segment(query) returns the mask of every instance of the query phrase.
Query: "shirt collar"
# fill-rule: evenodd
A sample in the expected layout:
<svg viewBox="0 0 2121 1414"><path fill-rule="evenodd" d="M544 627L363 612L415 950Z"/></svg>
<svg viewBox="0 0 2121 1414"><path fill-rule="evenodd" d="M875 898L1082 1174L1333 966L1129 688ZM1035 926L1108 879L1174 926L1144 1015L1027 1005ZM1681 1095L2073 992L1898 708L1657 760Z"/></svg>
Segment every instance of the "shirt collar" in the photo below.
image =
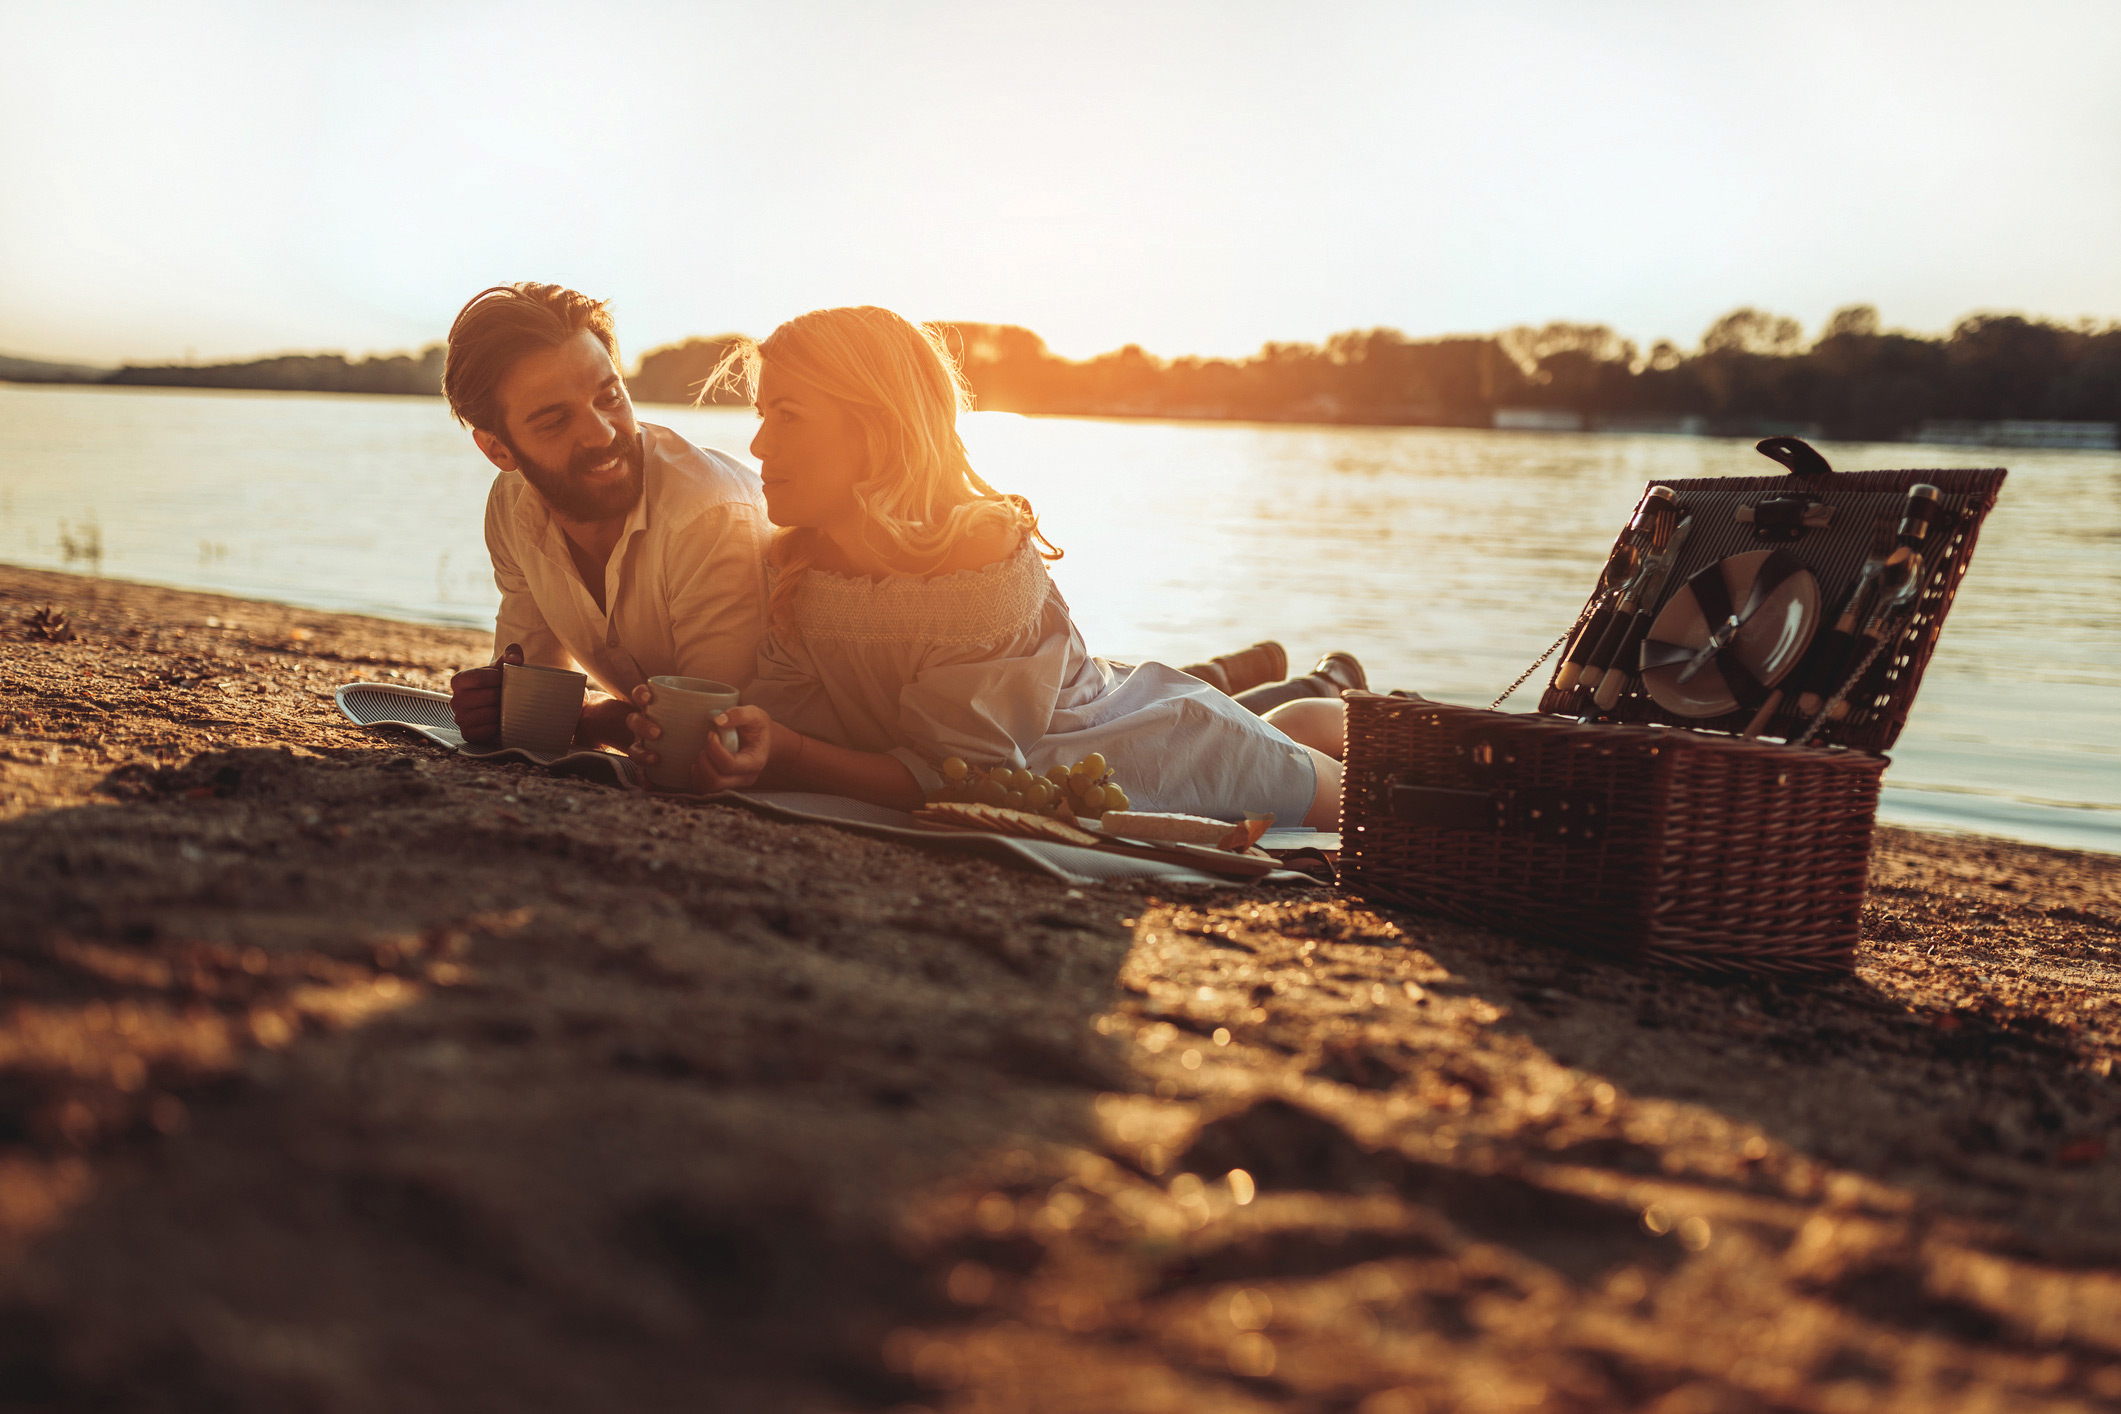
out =
<svg viewBox="0 0 2121 1414"><path fill-rule="evenodd" d="M650 444L646 425L641 425L637 432L637 447L641 458L642 474L641 492L628 515L621 539L621 545L638 533L646 531L650 525L651 482L653 470Z"/></svg>

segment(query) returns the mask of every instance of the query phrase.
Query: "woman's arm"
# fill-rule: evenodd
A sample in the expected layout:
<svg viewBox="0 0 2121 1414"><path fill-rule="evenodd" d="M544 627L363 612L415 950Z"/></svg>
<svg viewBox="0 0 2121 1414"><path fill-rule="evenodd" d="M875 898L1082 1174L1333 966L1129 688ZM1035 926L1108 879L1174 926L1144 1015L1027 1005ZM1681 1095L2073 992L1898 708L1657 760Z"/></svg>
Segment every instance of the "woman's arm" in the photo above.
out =
<svg viewBox="0 0 2121 1414"><path fill-rule="evenodd" d="M766 721L771 737L767 767L759 779L769 788L822 791L852 797L891 808L910 811L922 807L926 798L909 769L895 756L854 750L801 734L783 724ZM733 723L736 712L753 711L765 718L762 708L739 708L730 714ZM720 752L720 743L711 741L709 753Z"/></svg>
<svg viewBox="0 0 2121 1414"><path fill-rule="evenodd" d="M761 708L744 704L716 717L716 725L736 729L740 748L733 754L712 733L694 765L695 787L703 792L742 790L761 785L769 789L809 790L844 795L894 809L913 810L924 804L924 793L908 768L895 757L839 747L776 722ZM643 711L627 719L637 741L628 754L645 765L656 761L654 745L662 730L647 713L653 703L653 689L645 684L635 691L635 702Z"/></svg>

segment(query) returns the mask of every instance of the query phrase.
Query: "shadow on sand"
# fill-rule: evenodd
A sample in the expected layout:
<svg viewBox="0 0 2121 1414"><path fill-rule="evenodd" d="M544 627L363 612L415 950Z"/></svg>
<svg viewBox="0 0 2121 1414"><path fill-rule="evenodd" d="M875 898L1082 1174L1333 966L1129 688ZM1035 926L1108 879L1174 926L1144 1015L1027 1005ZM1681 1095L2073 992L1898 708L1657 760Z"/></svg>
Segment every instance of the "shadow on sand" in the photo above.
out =
<svg viewBox="0 0 2121 1414"><path fill-rule="evenodd" d="M1934 1016L1866 977L1814 989L1687 981L1352 904L1324 889L1183 896L1077 890L982 863L408 749L222 752L106 780L110 802L0 824L0 983L13 1005L0 1087L0 1221L22 1255L0 1280L0 1380L23 1407L422 1409L1188 1409L1815 1408L1837 1387L1915 1401L1970 1390L2070 1404L2121 1395L2114 1179L2056 1166L2073 1137L2117 1120L2116 1087L2057 1036L1976 1009Z"/></svg>

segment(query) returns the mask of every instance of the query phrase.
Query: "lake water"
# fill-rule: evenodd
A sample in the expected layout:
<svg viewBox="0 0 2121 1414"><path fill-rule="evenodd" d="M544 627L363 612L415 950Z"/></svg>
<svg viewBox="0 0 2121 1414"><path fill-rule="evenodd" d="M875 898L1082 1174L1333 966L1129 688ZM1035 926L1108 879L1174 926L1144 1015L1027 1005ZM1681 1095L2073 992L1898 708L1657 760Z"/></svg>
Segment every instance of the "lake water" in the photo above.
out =
<svg viewBox="0 0 2121 1414"><path fill-rule="evenodd" d="M1053 570L1095 652L1181 663L1273 636L1304 662L1332 647L1357 651L1378 687L1411 686L1446 700L1486 704L1573 620L1615 531L1648 481L1773 470L1746 443L1711 439L976 416L966 422L975 462L995 485L1029 495L1066 557ZM0 386L0 560L430 622L488 627L495 600L481 535L490 472L438 399ZM2009 464L2011 471L1886 778L1882 818L2118 853L2121 842L2121 455L1823 443L1843 469ZM642 417L741 456L752 432L748 412L644 406ZM1531 706L1537 679L1511 705Z"/></svg>

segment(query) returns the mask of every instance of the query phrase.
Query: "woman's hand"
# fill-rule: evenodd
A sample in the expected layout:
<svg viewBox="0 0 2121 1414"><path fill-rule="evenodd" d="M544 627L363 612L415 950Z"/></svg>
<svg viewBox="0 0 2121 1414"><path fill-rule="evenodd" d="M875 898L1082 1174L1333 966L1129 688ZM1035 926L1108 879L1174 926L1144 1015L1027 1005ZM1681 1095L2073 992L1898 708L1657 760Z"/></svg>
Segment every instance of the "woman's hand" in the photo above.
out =
<svg viewBox="0 0 2121 1414"><path fill-rule="evenodd" d="M659 758L654 748L654 741L661 736L661 727L647 714L654 701L654 688L645 682L635 688L629 696L639 711L626 715L624 725L634 738L625 753L645 769L656 764Z"/></svg>
<svg viewBox="0 0 2121 1414"><path fill-rule="evenodd" d="M719 730L709 734L706 745L694 763L693 775L697 790L705 792L746 789L755 785L769 764L775 726L763 708L741 704L714 718L717 729L732 729L738 734L739 748L734 754L727 750Z"/></svg>
<svg viewBox="0 0 2121 1414"><path fill-rule="evenodd" d="M755 784L768 764L775 726L765 710L751 706L737 706L715 717L715 727L736 731L739 749L731 753L723 743L720 730L709 735L705 748L692 765L693 789L703 792L745 789ZM645 769L659 764L658 742L664 733L649 711L654 702L654 688L645 682L632 691L631 700L640 710L626 717L626 726L635 739L626 754Z"/></svg>

